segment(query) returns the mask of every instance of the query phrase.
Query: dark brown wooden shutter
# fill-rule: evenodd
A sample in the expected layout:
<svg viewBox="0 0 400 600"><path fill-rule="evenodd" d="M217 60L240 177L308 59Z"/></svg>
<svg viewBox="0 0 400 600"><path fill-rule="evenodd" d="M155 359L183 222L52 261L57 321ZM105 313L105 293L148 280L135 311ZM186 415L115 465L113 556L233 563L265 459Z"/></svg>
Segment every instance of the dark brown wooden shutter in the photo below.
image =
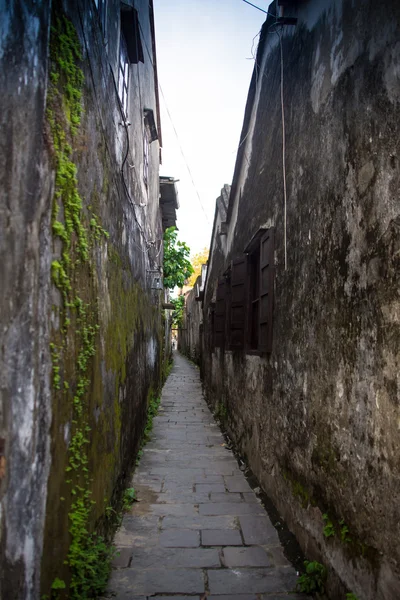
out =
<svg viewBox="0 0 400 600"><path fill-rule="evenodd" d="M223 347L225 338L225 329L226 307L226 289L225 278L220 278L218 284L216 298L215 316L214 318L215 330L214 343L216 347Z"/></svg>
<svg viewBox="0 0 400 600"><path fill-rule="evenodd" d="M208 329L209 337L209 342L211 346L212 351L213 350L215 346L215 303L210 303L209 314L209 325L207 329Z"/></svg>
<svg viewBox="0 0 400 600"><path fill-rule="evenodd" d="M231 302L230 325L230 347L233 349L243 349L245 341L245 330L246 314L247 266L248 258L246 254L232 261L231 282Z"/></svg>
<svg viewBox="0 0 400 600"><path fill-rule="evenodd" d="M226 299L225 308L225 349L230 349L231 318L231 266L224 274L225 280L225 301Z"/></svg>
<svg viewBox="0 0 400 600"><path fill-rule="evenodd" d="M259 325L258 348L260 351L270 353L272 350L272 326L274 293L274 229L270 228L263 236L260 243L260 289L259 316Z"/></svg>

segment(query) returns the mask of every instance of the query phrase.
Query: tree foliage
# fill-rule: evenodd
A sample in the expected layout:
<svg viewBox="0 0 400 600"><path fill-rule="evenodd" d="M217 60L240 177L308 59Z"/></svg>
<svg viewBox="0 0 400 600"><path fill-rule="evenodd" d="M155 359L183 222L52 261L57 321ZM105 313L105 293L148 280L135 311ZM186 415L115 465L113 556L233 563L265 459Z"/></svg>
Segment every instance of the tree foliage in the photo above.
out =
<svg viewBox="0 0 400 600"><path fill-rule="evenodd" d="M188 285L193 287L195 283L197 278L201 273L201 269L202 265L207 263L208 258L209 254L209 249L205 247L199 252L192 256L191 263L194 270L191 276L188 281Z"/></svg>
<svg viewBox="0 0 400 600"><path fill-rule="evenodd" d="M183 316L185 304L185 296L182 294L176 298L171 299L171 303L174 304L175 308L172 314L172 322L173 326L178 327L182 325Z"/></svg>
<svg viewBox="0 0 400 600"><path fill-rule="evenodd" d="M163 283L166 288L172 289L176 286L182 288L186 280L193 274L193 268L189 260L190 250L186 243L177 240L177 228L173 226L165 230L164 237L164 244Z"/></svg>

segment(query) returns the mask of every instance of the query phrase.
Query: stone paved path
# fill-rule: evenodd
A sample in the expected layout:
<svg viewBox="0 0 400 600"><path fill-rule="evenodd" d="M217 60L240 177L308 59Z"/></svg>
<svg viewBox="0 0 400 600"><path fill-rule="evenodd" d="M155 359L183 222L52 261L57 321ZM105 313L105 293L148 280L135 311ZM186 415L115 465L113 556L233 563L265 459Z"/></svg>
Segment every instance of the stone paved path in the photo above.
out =
<svg viewBox="0 0 400 600"><path fill-rule="evenodd" d="M152 440L145 448L143 457L132 481L139 500L124 517L122 525L115 538L115 543L120 552L110 579L108 597L127 600L167 599L172 600L256 600L301 599L303 595L291 593L296 583L295 570L284 557L276 531L254 493L249 486L232 453L223 446L224 440L203 398L198 370L176 352L174 366L163 390L159 415L155 418Z"/></svg>

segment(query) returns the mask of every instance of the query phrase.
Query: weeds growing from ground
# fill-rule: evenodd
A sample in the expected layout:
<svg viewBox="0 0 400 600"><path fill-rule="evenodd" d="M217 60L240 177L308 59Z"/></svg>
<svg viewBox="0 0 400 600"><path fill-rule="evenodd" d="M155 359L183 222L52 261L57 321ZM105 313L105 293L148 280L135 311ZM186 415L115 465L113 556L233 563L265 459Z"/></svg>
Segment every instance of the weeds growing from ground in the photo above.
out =
<svg viewBox="0 0 400 600"><path fill-rule="evenodd" d="M300 592L307 593L317 593L315 592L324 593L325 591L325 584L327 576L326 567L317 561L304 561L305 572L298 577L297 587Z"/></svg>

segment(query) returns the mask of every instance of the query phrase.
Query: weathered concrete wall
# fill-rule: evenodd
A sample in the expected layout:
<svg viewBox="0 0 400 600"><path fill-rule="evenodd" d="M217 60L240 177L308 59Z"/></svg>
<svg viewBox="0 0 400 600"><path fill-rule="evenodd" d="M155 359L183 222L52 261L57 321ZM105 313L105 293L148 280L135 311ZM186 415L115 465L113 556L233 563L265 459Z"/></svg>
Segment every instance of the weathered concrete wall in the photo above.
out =
<svg viewBox="0 0 400 600"><path fill-rule="evenodd" d="M282 39L284 63L284 103L286 120L287 234L288 269L284 268L284 214L282 171L282 126L280 96L280 46L270 18L264 27L248 102L227 215L228 227L226 242L214 233L204 304L205 351L202 364L209 401L224 404L228 410L227 426L262 483L297 536L307 556L329 565L331 598L341 598L345 588L364 600L397 599L400 586L399 521L400 491L399 478L400 416L399 366L400 346L399 298L399 136L398 113L400 97L398 28L400 21L400 5L395 0L385 3L385 11L375 1L311 1L299 3L297 27L286 27ZM215 298L217 280L261 226L276 227L275 296L272 354L259 356L211 348L209 305ZM326 539L322 514L328 514L336 533Z"/></svg>
<svg viewBox="0 0 400 600"><path fill-rule="evenodd" d="M0 299L1 330L0 405L0 573L0 598L37 597L39 588L40 561L46 501L46 486L49 469L50 379L51 367L49 341L49 331L51 240L50 225L53 178L43 140L50 2L32 3L11 2L0 4L0 174L0 277L2 293Z"/></svg>
<svg viewBox="0 0 400 600"><path fill-rule="evenodd" d="M163 311L164 335L163 349L164 361L166 367L172 360L172 342L171 338L172 318L172 310L168 309ZM169 290L164 289L164 303L170 303Z"/></svg>
<svg viewBox="0 0 400 600"><path fill-rule="evenodd" d="M203 317L201 302L196 300L197 286L201 277L196 280L196 284L185 296L185 305L182 322L182 326L179 328L178 337L178 349L195 363L199 365L201 354L201 336Z"/></svg>
<svg viewBox="0 0 400 600"><path fill-rule="evenodd" d="M152 289L153 271L162 262L162 233L158 197L159 141L150 143L148 186L143 181L143 109L157 111L151 18L148 1L137 2L145 62L130 66L128 125L124 122L117 95L120 2L107 2L106 28L102 31L94 2L84 0L54 4L52 16L49 3L10 3L0 8L1 148L1 283L1 372L0 453L5 455L5 473L0 470L1 598L35 598L48 593L56 577L75 587L71 597L83 598L82 579L90 580L89 561L99 569L95 576L100 581L104 557L100 544L88 534L95 530L103 534L112 528L112 515L138 449L148 401L160 385L162 368L161 292Z"/></svg>

